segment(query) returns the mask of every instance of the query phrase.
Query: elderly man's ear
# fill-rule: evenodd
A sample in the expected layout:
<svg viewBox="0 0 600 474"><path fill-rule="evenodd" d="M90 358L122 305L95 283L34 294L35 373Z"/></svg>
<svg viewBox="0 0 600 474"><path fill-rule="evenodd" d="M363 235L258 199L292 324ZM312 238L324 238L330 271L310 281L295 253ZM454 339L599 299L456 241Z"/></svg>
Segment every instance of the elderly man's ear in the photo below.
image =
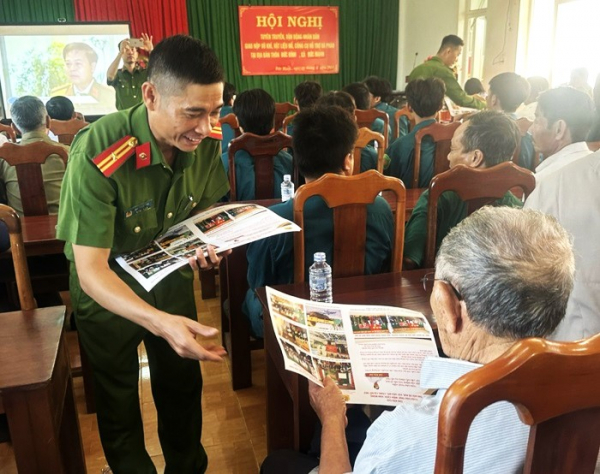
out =
<svg viewBox="0 0 600 474"><path fill-rule="evenodd" d="M442 314L442 318L438 317L438 325L441 324L444 326L444 331L448 334L459 334L463 329L466 318L468 318L464 301L458 299L451 286L444 284L439 286L439 301Z"/></svg>

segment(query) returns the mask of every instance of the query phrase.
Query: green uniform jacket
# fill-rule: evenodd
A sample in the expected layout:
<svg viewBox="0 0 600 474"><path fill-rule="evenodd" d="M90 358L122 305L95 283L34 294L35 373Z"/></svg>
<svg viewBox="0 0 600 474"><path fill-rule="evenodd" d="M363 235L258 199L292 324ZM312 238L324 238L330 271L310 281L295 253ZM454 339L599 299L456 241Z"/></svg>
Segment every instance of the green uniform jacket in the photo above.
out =
<svg viewBox="0 0 600 474"><path fill-rule="evenodd" d="M380 118L376 118L373 122L371 128L371 130L381 134L385 136L384 130L385 124L385 122ZM388 125L387 135L388 141L390 144L393 139L391 125Z"/></svg>
<svg viewBox="0 0 600 474"><path fill-rule="evenodd" d="M248 281L249 287L242 310L250 319L252 330L256 336L262 337L263 333L262 309L254 290L262 286L293 283L294 253L293 234L289 233L267 238L250 244L247 251L248 265ZM383 198L377 197L374 203L368 206L367 223L367 235L365 259L365 274L373 274L389 271L391 255L394 239L394 220L388 204ZM333 245L333 212L320 197L315 197L308 200L305 205L305 274L308 279L308 269L312 265L314 252L326 252L327 262L332 265ZM272 211L286 219L293 220L293 199L270 207Z"/></svg>
<svg viewBox="0 0 600 474"><path fill-rule="evenodd" d="M255 200L255 181L254 160L250 154L244 150L238 150L235 155L236 187L236 201ZM274 169L274 185L273 194L274 198L281 198L281 184L283 181L283 176L286 174L292 175L293 171L293 161L290 154L282 150L274 158L273 171ZM228 153L222 155L223 167L229 175L229 164Z"/></svg>
<svg viewBox="0 0 600 474"><path fill-rule="evenodd" d="M77 134L71 148L69 163L63 184L57 230L57 238L66 241L65 250L68 259L73 261L72 244L111 249L111 256L139 249L146 245L173 225L187 218L193 208L203 209L216 202L228 189L228 181L219 158L220 141L205 138L193 153L178 152L172 169L166 162L149 128L146 107L141 104L130 109L105 116ZM96 156L126 135L136 136L140 145L150 141L150 165L136 171L136 156L132 156L107 179L92 161ZM119 265L111 265L115 270Z"/></svg>
<svg viewBox="0 0 600 474"><path fill-rule="evenodd" d="M367 171L371 169L377 170L378 159L377 150L370 144L366 146L361 150L361 164L360 171L361 173Z"/></svg>
<svg viewBox="0 0 600 474"><path fill-rule="evenodd" d="M427 189L420 197L407 224L405 232L404 257L414 262L419 268L424 262L427 233L427 210L429 193ZM460 199L455 192L449 191L442 194L438 200L438 215L436 245L436 253L439 248L443 239L451 229L466 217L467 209L466 203ZM523 207L523 203L508 191L502 199L497 200L493 205L498 206L506 206L519 208Z"/></svg>
<svg viewBox="0 0 600 474"><path fill-rule="evenodd" d="M132 107L142 102L142 96L141 87L143 83L147 81L147 69L136 67L131 74L126 68L119 69L116 74L113 80L107 80L107 84L115 89L116 99L116 109L123 110Z"/></svg>
<svg viewBox="0 0 600 474"><path fill-rule="evenodd" d="M406 188L412 188L414 161L415 137L417 131L436 122L433 118L417 124L410 133L405 136L400 137L389 146L386 152L390 159L390 164L384 174L399 178L404 182ZM435 145L430 136L425 136L421 145L421 161L419 175L419 182L418 187L422 188L428 187L433 175L434 163Z"/></svg>
<svg viewBox="0 0 600 474"><path fill-rule="evenodd" d="M384 112L388 115L389 119L389 123L390 125L394 123L395 117L395 113L396 113L398 109L390 105L386 102L381 101L374 107L377 109Z"/></svg>
<svg viewBox="0 0 600 474"><path fill-rule="evenodd" d="M458 83L451 68L445 65L438 56L435 56L413 69L408 78L409 82L418 78L423 78L436 77L440 79L445 83L446 89L446 95L456 104L460 106L481 109L486 109L486 103L483 101L467 94Z"/></svg>
<svg viewBox="0 0 600 474"><path fill-rule="evenodd" d="M57 155L50 155L47 159L45 163L41 165L44 187L48 208L49 214L58 214L59 198L61 189L61 185L65 171L64 163L61 157ZM18 184L16 168L10 165L4 160L0 158L0 181L4 184L5 188L8 205L12 207L21 215L23 215L21 196ZM53 141L49 138L47 134L41 131L34 131L23 134L20 144L25 145L39 141L43 141L55 145L63 146L68 152L69 147Z"/></svg>

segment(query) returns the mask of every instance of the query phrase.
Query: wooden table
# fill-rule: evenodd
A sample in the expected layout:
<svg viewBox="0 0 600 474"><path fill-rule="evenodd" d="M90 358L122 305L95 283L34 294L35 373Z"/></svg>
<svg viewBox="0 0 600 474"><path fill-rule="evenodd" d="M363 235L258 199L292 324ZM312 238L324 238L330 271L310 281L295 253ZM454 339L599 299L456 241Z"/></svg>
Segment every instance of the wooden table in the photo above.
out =
<svg viewBox="0 0 600 474"><path fill-rule="evenodd" d="M65 312L65 306L0 314L0 395L6 412L19 473L67 473L80 474L86 471L78 418L72 388L72 381L63 329Z"/></svg>
<svg viewBox="0 0 600 474"><path fill-rule="evenodd" d="M219 272L222 309L222 345L227 348L230 360L232 376L232 385L234 390L250 387L252 382L250 351L255 348L260 348L262 341L251 341L250 336L250 331L248 322L241 309L248 288L247 277L247 260L246 255L247 245L234 249L232 254L223 260ZM405 218L407 221L424 189L407 189L406 198L406 209ZM252 203L268 207L281 201L277 199L246 201L246 203ZM383 196L391 205L392 209L395 209L395 197L392 193L384 191ZM228 315L223 310L223 304L227 298L229 309Z"/></svg>
<svg viewBox="0 0 600 474"><path fill-rule="evenodd" d="M308 448L315 428L316 416L309 403L307 379L295 373L284 370L283 357L274 333L268 311L265 288L256 291L263 306L266 367L267 409L267 446L269 452L279 449L293 449L301 452ZM431 309L429 303L430 295L423 288L421 279L429 270L417 270L400 273L372 275L337 279L333 279L333 298L335 303L356 304L373 304L400 307L418 311L426 315L433 324ZM298 297L309 299L308 283L275 286L277 290Z"/></svg>

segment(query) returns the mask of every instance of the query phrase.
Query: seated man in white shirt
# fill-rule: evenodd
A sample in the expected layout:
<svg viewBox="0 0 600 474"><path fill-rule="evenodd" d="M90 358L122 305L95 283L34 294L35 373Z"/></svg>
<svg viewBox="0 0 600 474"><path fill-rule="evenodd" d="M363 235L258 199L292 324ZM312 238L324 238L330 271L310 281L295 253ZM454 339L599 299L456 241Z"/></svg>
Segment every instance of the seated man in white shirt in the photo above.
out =
<svg viewBox="0 0 600 474"><path fill-rule="evenodd" d="M544 160L535 169L536 180L537 184L546 177L556 172L565 166L591 153L585 142L585 138L591 126L594 112L594 106L590 97L585 93L569 87L561 87L544 92L539 97L534 122L530 130L536 150L544 156Z"/></svg>
<svg viewBox="0 0 600 474"><path fill-rule="evenodd" d="M438 390L435 395L427 395L419 402L404 402L392 411L382 414L372 425L354 466L355 473L433 473L436 450L438 414L441 401L447 388L462 375L499 357L519 339L530 337L543 337L551 333L563 319L574 276L574 258L568 234L554 219L539 212L502 207L484 207L461 222L445 237L437 257L435 277L426 279L432 284L431 307L436 318L443 351L449 358L430 357L424 361L421 371L421 388ZM475 419L470 429L465 458L465 473L507 474L521 471L526 451L529 427L521 422L514 407L506 401L487 406ZM351 472L345 436L346 408L344 397L332 380L324 379L324 389L311 383L309 390L312 404L323 425L321 440L320 474ZM297 472L294 467L288 469L282 456L270 455L263 465L263 472Z"/></svg>

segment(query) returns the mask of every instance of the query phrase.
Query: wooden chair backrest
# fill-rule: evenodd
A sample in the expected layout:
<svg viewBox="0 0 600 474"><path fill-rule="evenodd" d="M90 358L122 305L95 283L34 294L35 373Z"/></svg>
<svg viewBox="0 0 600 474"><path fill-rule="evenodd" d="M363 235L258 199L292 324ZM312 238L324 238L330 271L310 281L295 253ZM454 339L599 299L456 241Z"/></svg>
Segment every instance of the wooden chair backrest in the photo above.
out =
<svg viewBox="0 0 600 474"><path fill-rule="evenodd" d="M400 118L404 115L409 121L409 125L408 129L409 133L415 126L415 121L413 113L409 111L408 107L406 106L397 111L394 116L395 121L394 130L394 139L398 138L400 131Z"/></svg>
<svg viewBox="0 0 600 474"><path fill-rule="evenodd" d="M225 124L232 128L232 129L234 133L234 137L236 138L242 135L242 133L240 129L238 120L235 114L231 113L230 113L219 119L219 121L221 125Z"/></svg>
<svg viewBox="0 0 600 474"><path fill-rule="evenodd" d="M0 132L2 132L6 133L7 137L8 137L9 141L15 143L16 141L16 133L14 129L10 126L2 124L0 124Z"/></svg>
<svg viewBox="0 0 600 474"><path fill-rule="evenodd" d="M361 173L361 150L365 147L372 141L376 141L378 145L377 150L378 159L377 164L377 171L383 174L384 154L385 150L384 145L384 139L383 135L366 127L363 127L359 129L358 137L354 145L354 150L353 154L354 158L354 162L353 175Z"/></svg>
<svg viewBox="0 0 600 474"><path fill-rule="evenodd" d="M435 144L434 166L433 177L449 169L448 154L450 150L451 140L456 130L461 124L460 122L455 122L444 124L436 122L417 131L415 135L415 147L413 163L413 179L412 188L419 188L419 177L421 161L421 157L422 141L425 136L430 136Z"/></svg>
<svg viewBox="0 0 600 474"><path fill-rule="evenodd" d="M287 133L287 128L292 121L294 120L296 113L292 113L294 114L287 115L283 120L282 125L282 131L285 133Z"/></svg>
<svg viewBox="0 0 600 474"><path fill-rule="evenodd" d="M445 191L454 191L462 201L468 201L468 214L503 197L512 188L518 187L523 190L524 197L528 196L535 189L535 178L532 172L518 166L511 162L505 162L490 168L484 169L471 168L465 165L457 165L450 170L434 177L429 186L429 197L427 215L427 232L425 258L423 268L433 268L435 263L436 248L438 199Z"/></svg>
<svg viewBox="0 0 600 474"><path fill-rule="evenodd" d="M558 343L539 338L523 339L514 344L505 354L482 367L466 374L454 382L444 395L439 414L438 433L435 470L436 474L459 474L463 472L465 446L470 425L477 414L486 407L498 401L508 401L514 405L522 422L531 426L523 473L532 474L593 473L600 446L600 385L597 380L600 369L600 334L587 339L578 342Z"/></svg>
<svg viewBox="0 0 600 474"><path fill-rule="evenodd" d="M281 150L287 148L291 148L292 142L291 137L281 131L265 136L261 136L249 133L245 133L231 141L228 149L230 192L230 201L236 201L236 193L235 154L238 150L245 150L254 158L255 183L255 199L270 199L274 197L273 193L274 187L274 162L273 157Z"/></svg>
<svg viewBox="0 0 600 474"><path fill-rule="evenodd" d="M374 121L378 118L382 119L384 123L384 150L387 149L389 141L388 133L389 129L389 118L388 114L375 108L370 109L366 110L355 109L355 113L357 124L359 128L365 127L371 129Z"/></svg>
<svg viewBox="0 0 600 474"><path fill-rule="evenodd" d="M29 216L38 215L44 215L48 214L48 210L41 166L49 156L55 154L61 157L66 167L68 156L66 149L59 145L53 145L43 141L39 141L24 145L19 145L10 143L6 143L0 147L0 159L4 159L8 164L16 168L18 182L24 214Z"/></svg>
<svg viewBox="0 0 600 474"><path fill-rule="evenodd" d="M333 209L334 233L334 249L332 274L334 278L364 274L366 234L367 205L372 203L382 190L391 190L396 196L394 248L392 254L390 271L395 272L401 271L404 239L404 217L406 201L406 191L402 182L397 178L385 177L373 169L363 173L348 177L335 174L327 174L313 182L302 186L298 189L294 198L294 222L301 227L302 231L294 233L294 282L301 282L305 280L304 208L306 200L313 196L321 196L328 206Z"/></svg>
<svg viewBox="0 0 600 474"><path fill-rule="evenodd" d="M297 112L298 108L295 104L287 102L281 103L276 103L276 109L274 121L274 130L280 130L282 127L284 118L291 112Z"/></svg>
<svg viewBox="0 0 600 474"><path fill-rule="evenodd" d="M88 123L84 121L77 119L73 119L65 121L53 119L50 120L50 129L57 137L60 143L70 146L77 132L88 125Z"/></svg>
<svg viewBox="0 0 600 474"><path fill-rule="evenodd" d="M594 152L600 149L600 141L594 141L592 142L587 142L587 145L590 150Z"/></svg>
<svg viewBox="0 0 600 474"><path fill-rule="evenodd" d="M6 205L0 204L0 221L4 222L8 229L11 246L11 251L13 262L21 310L31 310L36 308L36 303L34 299L23 240L22 236L20 219L16 211L12 208Z"/></svg>

